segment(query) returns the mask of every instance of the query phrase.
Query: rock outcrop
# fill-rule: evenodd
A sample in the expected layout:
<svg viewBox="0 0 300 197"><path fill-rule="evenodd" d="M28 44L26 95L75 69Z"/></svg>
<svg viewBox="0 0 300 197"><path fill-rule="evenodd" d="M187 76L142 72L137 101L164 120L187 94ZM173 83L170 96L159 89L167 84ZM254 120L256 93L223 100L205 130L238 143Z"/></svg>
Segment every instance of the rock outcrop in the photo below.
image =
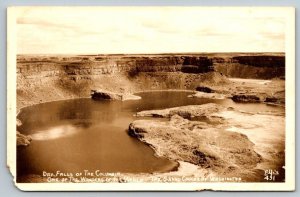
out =
<svg viewBox="0 0 300 197"><path fill-rule="evenodd" d="M248 136L239 133L226 131L220 128L215 128L205 122L195 121L190 121L177 115L172 115L169 121L165 122L157 120L136 120L129 125L129 135L133 136L150 145L155 151L158 156L164 157L178 161L185 161L199 166L214 173L218 176L222 176L233 175L241 177L241 175L253 168L262 160L261 156L255 152L253 146L255 145L246 137Z"/></svg>
<svg viewBox="0 0 300 197"><path fill-rule="evenodd" d="M285 104L285 100L284 96L281 96L277 94L278 95L269 96L265 98L264 102L267 103L281 104Z"/></svg>
<svg viewBox="0 0 300 197"><path fill-rule="evenodd" d="M209 87L203 86L199 86L197 87L196 88L197 93L196 91L194 94L188 96L188 97L193 98L198 98L215 99L225 99L226 97L226 95L219 93L216 92L216 91Z"/></svg>
<svg viewBox="0 0 300 197"><path fill-rule="evenodd" d="M264 169L278 169L282 175L278 176L278 181L284 180L284 154L284 114L277 113L276 111L263 113L246 113L243 111L238 111L230 107L226 109L218 106L217 104L205 104L198 106L188 106L158 110L142 111L137 114L141 116L152 116L154 119L141 120L141 119L134 121L129 125L128 134L139 139L152 147L157 155L171 159L179 162L184 161L198 166L206 171L204 177L211 175L219 177L225 177L234 176L241 177L243 181L261 181L261 177L264 176ZM164 117L169 119L156 119L155 117ZM192 120L192 116L197 117ZM207 110L209 108L214 110Z"/></svg>
<svg viewBox="0 0 300 197"><path fill-rule="evenodd" d="M31 143L32 139L31 136L27 135L29 136L24 135L17 131L17 146L27 146Z"/></svg>
<svg viewBox="0 0 300 197"><path fill-rule="evenodd" d="M200 117L204 117L208 115L213 113L218 112L224 109L225 108L217 104L211 103L207 103L209 104L197 105L191 105L178 107L170 108L159 110L150 110L142 111L137 113L136 116L145 117L164 117L169 118L173 116L174 115L178 115L184 118L189 119Z"/></svg>
<svg viewBox="0 0 300 197"><path fill-rule="evenodd" d="M91 93L92 91L91 95L92 99L97 100L105 99L108 100L119 100L123 101L128 100L135 100L142 99L140 98L142 97L131 94L125 93L116 93L104 90L92 90Z"/></svg>
<svg viewBox="0 0 300 197"><path fill-rule="evenodd" d="M249 103L253 103L260 102L260 98L258 96L254 95L249 95L242 94L238 95L234 95L232 98L232 99L234 102Z"/></svg>
<svg viewBox="0 0 300 197"><path fill-rule="evenodd" d="M208 93L213 93L216 92L212 89L208 87L202 86L198 86L197 88L196 86L196 91Z"/></svg>

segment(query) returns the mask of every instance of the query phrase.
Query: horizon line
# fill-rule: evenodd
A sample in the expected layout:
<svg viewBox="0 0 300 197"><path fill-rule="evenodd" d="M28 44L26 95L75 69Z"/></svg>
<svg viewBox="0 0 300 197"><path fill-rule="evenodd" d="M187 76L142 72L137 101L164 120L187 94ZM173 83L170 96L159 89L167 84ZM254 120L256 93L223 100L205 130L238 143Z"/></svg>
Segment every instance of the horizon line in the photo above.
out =
<svg viewBox="0 0 300 197"><path fill-rule="evenodd" d="M248 53L279 53L284 54L287 52L163 52L161 53L18 53L15 55L83 55L81 56L87 55L91 55L95 56L100 55L160 55L177 54L209 54L222 53L226 54L235 53L239 53L243 54Z"/></svg>

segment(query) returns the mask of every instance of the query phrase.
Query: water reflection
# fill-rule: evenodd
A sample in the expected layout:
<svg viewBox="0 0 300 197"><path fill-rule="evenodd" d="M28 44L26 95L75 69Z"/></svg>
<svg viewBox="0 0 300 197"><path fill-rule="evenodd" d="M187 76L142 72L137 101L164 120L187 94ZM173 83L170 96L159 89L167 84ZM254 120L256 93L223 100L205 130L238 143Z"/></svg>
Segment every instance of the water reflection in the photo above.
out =
<svg viewBox="0 0 300 197"><path fill-rule="evenodd" d="M64 126L53 127L46 130L37 131L37 132L31 135L32 139L35 140L51 140L63 137L67 137L76 133L80 131L77 128L70 125L62 125Z"/></svg>

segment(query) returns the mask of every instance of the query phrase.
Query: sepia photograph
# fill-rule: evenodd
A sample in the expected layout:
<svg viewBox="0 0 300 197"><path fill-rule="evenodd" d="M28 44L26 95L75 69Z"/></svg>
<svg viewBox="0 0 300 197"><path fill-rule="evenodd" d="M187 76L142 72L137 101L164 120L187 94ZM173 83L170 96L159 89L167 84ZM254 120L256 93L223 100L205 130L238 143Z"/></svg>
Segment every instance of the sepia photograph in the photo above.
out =
<svg viewBox="0 0 300 197"><path fill-rule="evenodd" d="M8 63L7 71L8 87L7 120L8 166L17 187L26 191L56 190L192 190L293 191L295 186L295 11L293 7L56 7L8 7L7 23Z"/></svg>

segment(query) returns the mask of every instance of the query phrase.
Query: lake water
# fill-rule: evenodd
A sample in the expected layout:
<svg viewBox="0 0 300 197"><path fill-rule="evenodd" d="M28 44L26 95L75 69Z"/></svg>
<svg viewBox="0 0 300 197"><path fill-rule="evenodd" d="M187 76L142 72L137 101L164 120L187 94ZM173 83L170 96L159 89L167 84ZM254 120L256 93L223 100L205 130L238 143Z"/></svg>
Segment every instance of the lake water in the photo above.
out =
<svg viewBox="0 0 300 197"><path fill-rule="evenodd" d="M17 176L33 174L41 175L43 171L50 172L77 172L85 170L107 172L129 172L134 173L147 172L160 172L169 171L177 167L177 163L163 158L159 158L154 155L154 151L149 147L135 138L130 137L127 133L128 126L133 120L139 119L133 115L138 111L154 109L162 109L172 107L188 105L203 104L212 102L241 109L241 110L253 112L262 111L283 111L282 108L260 104L237 104L228 99L219 100L192 98L186 97L192 93L186 92L165 91L161 92L145 92L136 94L142 97L142 100L126 101L111 101L105 100L97 101L87 98L59 101L41 104L22 109L18 117L22 121L22 125L18 127L18 131L24 134L32 136L33 140L28 147L18 147L17 152Z"/></svg>

